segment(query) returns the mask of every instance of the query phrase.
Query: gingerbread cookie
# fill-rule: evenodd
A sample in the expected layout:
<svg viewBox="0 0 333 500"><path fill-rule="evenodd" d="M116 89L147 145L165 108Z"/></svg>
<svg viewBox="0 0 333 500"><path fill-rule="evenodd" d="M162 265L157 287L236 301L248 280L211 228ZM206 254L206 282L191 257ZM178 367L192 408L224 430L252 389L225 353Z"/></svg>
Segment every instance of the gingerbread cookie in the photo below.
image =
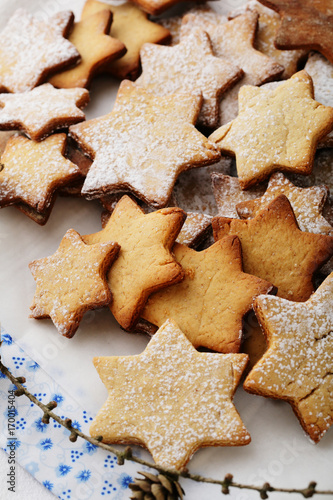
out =
<svg viewBox="0 0 333 500"><path fill-rule="evenodd" d="M258 297L255 301L254 306L256 314L267 338L268 344L268 349L262 359L258 362L245 380L244 387L248 392L268 397L286 400L290 403L304 430L314 442L318 442L333 423L333 340L332 336L333 324L333 274L331 274L310 298L307 302L299 304L275 297Z"/></svg>
<svg viewBox="0 0 333 500"><path fill-rule="evenodd" d="M94 364L109 393L108 398L91 425L90 433L93 437L102 436L105 443L138 444L147 448L158 465L179 470L183 468L197 449L203 446L237 446L249 444L250 438L232 402L234 393L247 361L247 356L240 354L226 355L197 352L174 322L168 320L159 330L142 353L135 356L102 357L94 358Z"/></svg>
<svg viewBox="0 0 333 500"><path fill-rule="evenodd" d="M108 305L113 299L106 280L106 273L117 256L120 248L117 243L111 242L92 245L85 245L80 236L75 230L69 229L62 240L58 249L52 256L33 261L29 266L37 285L36 291L31 308L32 312L30 317L38 319L51 318L59 333L69 338L74 335L85 312L89 310Z"/></svg>
<svg viewBox="0 0 333 500"><path fill-rule="evenodd" d="M80 55L75 47L66 38L74 19L73 12L61 12L52 17L47 21L42 21L30 15L23 9L18 9L9 20L6 26L1 33L0 62L0 90L10 92L24 92L32 89L44 81L51 72L67 67L79 61Z"/></svg>
<svg viewBox="0 0 333 500"><path fill-rule="evenodd" d="M314 290L312 279L313 274L333 255L333 237L303 232L299 228L288 198L282 194L276 198L253 219L241 220L218 217L214 218L212 222L215 240L230 235L237 235L241 241L244 267L245 272L262 278L274 284L278 289L278 296L299 302L307 300Z"/></svg>
<svg viewBox="0 0 333 500"><path fill-rule="evenodd" d="M301 71L274 90L262 89L250 86L242 87L239 94L240 113L234 121L221 127L210 136L210 140L214 141L223 152L235 155L240 186L244 189L263 180L274 171L279 170L305 174L310 174L312 170L315 151L319 141L333 129L333 109L322 105L315 101L312 80L305 71Z"/></svg>

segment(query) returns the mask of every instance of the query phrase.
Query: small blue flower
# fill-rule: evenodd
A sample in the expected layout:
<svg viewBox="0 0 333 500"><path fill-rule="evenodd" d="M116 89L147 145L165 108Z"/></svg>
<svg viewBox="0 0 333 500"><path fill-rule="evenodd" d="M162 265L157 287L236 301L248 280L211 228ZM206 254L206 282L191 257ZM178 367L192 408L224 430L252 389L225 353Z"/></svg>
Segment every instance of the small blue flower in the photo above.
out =
<svg viewBox="0 0 333 500"><path fill-rule="evenodd" d="M26 363L26 367L28 370L29 371L33 372L40 368L39 364L36 362L32 360Z"/></svg>
<svg viewBox="0 0 333 500"><path fill-rule="evenodd" d="M121 473L117 481L123 489L129 488L128 487L128 485L133 482L133 478L127 474L125 473Z"/></svg>
<svg viewBox="0 0 333 500"><path fill-rule="evenodd" d="M51 400L55 401L58 404L56 405L60 405L63 402L64 398L61 394L54 394L51 396Z"/></svg>
<svg viewBox="0 0 333 500"><path fill-rule="evenodd" d="M91 476L91 471L89 470L83 470L76 476L75 476L79 481L80 482L85 482L89 480Z"/></svg>
<svg viewBox="0 0 333 500"><path fill-rule="evenodd" d="M1 339L4 345L11 345L13 341L11 336L8 334L1 334Z"/></svg>
<svg viewBox="0 0 333 500"><path fill-rule="evenodd" d="M0 379L5 378L6 378L6 375L4 374L0 371Z"/></svg>
<svg viewBox="0 0 333 500"><path fill-rule="evenodd" d="M57 477L62 476L64 476L68 474L72 468L73 467L63 464L59 464L59 465L56 470L56 473Z"/></svg>
<svg viewBox="0 0 333 500"><path fill-rule="evenodd" d="M42 422L42 418L40 418L36 420L33 425L35 425L34 426L38 432L42 432L42 433L46 432L47 428L47 424L45 424Z"/></svg>
<svg viewBox="0 0 333 500"><path fill-rule="evenodd" d="M39 470L39 466L38 463L34 462L31 462L25 466L26 470L32 475L35 476L36 472L40 471Z"/></svg>
<svg viewBox="0 0 333 500"><path fill-rule="evenodd" d="M95 445L89 442L87 442L84 444L84 448L85 450L88 454L92 454L96 452L98 447Z"/></svg>
<svg viewBox="0 0 333 500"><path fill-rule="evenodd" d="M72 423L72 427L77 428L75 429L81 430L81 424L76 420L75 419Z"/></svg>
<svg viewBox="0 0 333 500"><path fill-rule="evenodd" d="M38 446L43 450L45 451L51 449L53 447L53 443L51 439L49 438L47 438L41 441L40 442Z"/></svg>
<svg viewBox="0 0 333 500"><path fill-rule="evenodd" d="M5 451L7 446L8 450L10 446L15 445L15 449L18 449L20 447L21 443L21 441L17 440L8 440L5 449L4 447Z"/></svg>
<svg viewBox="0 0 333 500"><path fill-rule="evenodd" d="M47 480L43 482L43 484L47 489L51 491L53 488L54 486L52 482L51 484L51 482Z"/></svg>

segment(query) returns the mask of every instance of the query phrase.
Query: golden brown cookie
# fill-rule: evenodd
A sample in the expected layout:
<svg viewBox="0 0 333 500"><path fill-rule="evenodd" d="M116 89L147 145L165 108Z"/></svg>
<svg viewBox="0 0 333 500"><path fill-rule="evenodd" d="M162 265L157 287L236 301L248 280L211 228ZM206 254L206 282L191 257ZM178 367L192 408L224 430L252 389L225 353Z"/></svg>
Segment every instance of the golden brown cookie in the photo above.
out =
<svg viewBox="0 0 333 500"><path fill-rule="evenodd" d="M333 236L320 235L304 232L299 229L292 209L287 197L282 194L276 198L253 219L245 220L232 219L221 217L214 218L212 222L215 240L230 235L237 235L241 242L244 268L245 272L262 278L274 284L278 289L278 296L299 302L307 300L314 290L312 280L313 273L322 266L333 254Z"/></svg>
<svg viewBox="0 0 333 500"><path fill-rule="evenodd" d="M87 90L81 89L55 89L51 84L46 83L30 91L17 94L0 94L0 130L22 130L32 139L36 141L40 141L56 130L68 127L74 124L85 120L85 115L81 110L89 103L89 94Z"/></svg>
<svg viewBox="0 0 333 500"><path fill-rule="evenodd" d="M102 243L94 245L85 245L78 233L74 229L69 229L62 240L58 249L52 256L33 261L29 266L37 285L36 291L31 308L32 312L30 317L38 319L51 318L59 333L69 338L74 335L85 312L89 310L108 305L113 299L106 280L106 274L111 264L116 258L120 248L118 244L113 242Z"/></svg>
<svg viewBox="0 0 333 500"><path fill-rule="evenodd" d="M131 356L96 357L93 361L102 381L108 390L108 398L91 425L90 433L93 437L102 436L105 443L138 444L147 448L158 465L179 470L183 468L197 449L204 446L237 446L249 444L250 438L232 402L234 393L247 361L247 356L240 354L224 355L212 353L198 353L173 321L167 321L158 331L141 355Z"/></svg>
<svg viewBox="0 0 333 500"><path fill-rule="evenodd" d="M62 88L84 87L89 89L92 78L106 65L122 56L126 53L126 47L122 42L109 36L110 29L112 21L112 12L108 9L99 11L97 13L87 17L75 24L68 40L77 48L81 56L81 62L75 67L56 74L49 80L55 87Z"/></svg>
<svg viewBox="0 0 333 500"><path fill-rule="evenodd" d="M318 442L333 423L333 339L332 335L333 327L333 274L331 274L306 303L296 303L275 297L258 297L254 304L256 314L263 329L268 342L268 349L264 356L255 366L246 379L244 387L248 392L268 397L285 400L290 403L304 430L314 442Z"/></svg>
<svg viewBox="0 0 333 500"><path fill-rule="evenodd" d="M113 20L110 33L111 36L123 42L126 47L127 51L125 55L119 59L112 62L102 69L107 71L114 76L121 79L127 78L134 79L137 77L140 70L140 50L142 45L147 42L154 43L166 43L170 38L170 32L165 28L156 23L149 20L148 15L135 5L129 2L117 5L113 5L95 0L86 0L81 17L83 20L101 10L107 9L111 11L113 15Z"/></svg>
<svg viewBox="0 0 333 500"><path fill-rule="evenodd" d="M117 204L108 222L102 231L82 237L85 243L90 244L113 241L117 241L121 247L118 259L108 274L108 282L113 294L113 301L110 307L112 312L119 323L126 331L133 328L141 313L150 294L155 291L182 280L184 276L181 266L176 262L171 252L172 247L185 219L185 214L180 208L168 208L147 214L128 196L124 196Z"/></svg>
<svg viewBox="0 0 333 500"><path fill-rule="evenodd" d="M273 285L256 277L245 274L242 269L241 247L238 238L230 236L222 239L202 252L197 252L184 245L176 244L173 249L176 259L185 271L185 279L180 283L154 294L150 297L142 314L142 318L160 327L169 317L175 321L195 347L205 347L220 352L239 352L242 335L242 320L244 315L251 310L254 297L262 293L268 293L274 289Z"/></svg>
<svg viewBox="0 0 333 500"><path fill-rule="evenodd" d="M66 38L74 19L73 13L68 11L61 12L45 21L40 20L30 15L23 9L17 9L1 33L0 60L0 92L24 92L32 89L47 79L51 72L67 67L79 61L80 55L75 47Z"/></svg>
<svg viewBox="0 0 333 500"><path fill-rule="evenodd" d="M210 140L214 141L223 152L236 156L237 170L240 184L243 190L263 180L275 171L279 170L303 174L311 174L315 153L318 142L333 129L333 108L323 106L314 100L314 94L312 80L305 71L301 71L274 90L262 89L250 86L242 87L239 94L240 111L238 116L233 122L221 127L210 136Z"/></svg>
<svg viewBox="0 0 333 500"><path fill-rule="evenodd" d="M183 94L179 93L161 97L148 92L144 89L128 81L123 81L120 86L113 111L107 115L70 127L70 135L94 161L87 175L82 192L87 198L97 198L116 191L130 191L149 205L158 208L166 206L170 197L175 181L181 172L191 168L215 163L220 156L217 147L196 129L194 125L200 110L201 96L197 94Z"/></svg>

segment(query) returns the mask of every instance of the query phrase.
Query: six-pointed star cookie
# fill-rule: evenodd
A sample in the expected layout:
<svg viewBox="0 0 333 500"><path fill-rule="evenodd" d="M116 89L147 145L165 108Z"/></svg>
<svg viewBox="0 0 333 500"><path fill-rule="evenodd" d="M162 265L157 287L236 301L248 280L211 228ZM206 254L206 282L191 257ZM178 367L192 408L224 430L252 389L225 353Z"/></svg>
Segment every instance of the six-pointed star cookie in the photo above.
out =
<svg viewBox="0 0 333 500"><path fill-rule="evenodd" d="M271 176L266 192L262 197L238 203L236 207L238 215L244 219L253 218L264 208L268 206L279 194L285 194L289 200L291 204L300 229L303 231L319 234L327 234L333 236L333 228L322 215L322 210L328 195L328 190L326 186L314 186L307 188L301 188L296 186L291 182L280 172L277 172Z"/></svg>
<svg viewBox="0 0 333 500"><path fill-rule="evenodd" d="M30 91L18 94L0 94L0 105L2 108L0 111L0 130L23 130L32 140L39 141L57 129L64 128L81 121L85 120L85 115L81 110L89 101L89 92L83 89L55 89L51 84L46 83Z"/></svg>
<svg viewBox="0 0 333 500"><path fill-rule="evenodd" d="M119 89L113 111L105 116L70 127L70 134L78 143L94 160L87 175L82 191L88 198L101 197L109 192L130 190L150 205L158 208L166 206L178 175L189 168L207 165L215 162L220 157L217 147L193 127L201 107L202 98L197 94L186 94L178 93L165 96L157 96L128 81L123 81Z"/></svg>
<svg viewBox="0 0 333 500"><path fill-rule="evenodd" d="M315 271L321 267L333 254L333 237L300 231L290 203L285 195L281 194L276 198L253 219L245 220L232 219L221 217L214 218L212 222L215 240L221 238L229 234L238 236L241 242L244 268L245 272L262 278L274 284L278 289L278 296L299 302L307 300L313 291L312 277Z"/></svg>
<svg viewBox="0 0 333 500"><path fill-rule="evenodd" d="M17 92L23 92L32 89L46 79L50 72L66 67L80 60L80 55L75 47L65 38L75 18L71 12L61 12L46 21L42 21L32 16L22 9L18 9L9 20L1 35L0 58L0 91Z"/></svg>
<svg viewBox="0 0 333 500"><path fill-rule="evenodd" d="M94 364L109 393L108 398L91 425L90 432L93 437L103 436L103 443L118 443L139 444L147 448L159 465L179 470L183 468L196 450L204 446L238 446L248 444L251 439L231 401L248 358L245 354L232 354L198 353L173 321L167 321L154 336L143 353L135 356L109 357L94 358Z"/></svg>
<svg viewBox="0 0 333 500"><path fill-rule="evenodd" d="M49 81L56 87L64 88L83 87L89 88L92 79L99 70L112 61L120 57L126 53L125 45L120 41L109 36L110 28L112 21L112 14L110 10L101 10L95 14L87 17L75 24L73 30L69 36L69 40L78 50L81 56L81 62L75 67L53 76Z"/></svg>
<svg viewBox="0 0 333 500"><path fill-rule="evenodd" d="M94 234L83 236L83 241L88 244L112 241L117 241L121 247L118 259L108 274L108 282L113 294L113 301L110 307L113 314L122 327L127 330L131 329L137 321L148 298L151 293L183 279L184 275L180 265L176 261L171 253L171 249L185 219L185 214L180 208L167 208L147 214L128 196L124 196L117 204L109 220L103 230Z"/></svg>
<svg viewBox="0 0 333 500"><path fill-rule="evenodd" d="M281 22L275 42L276 48L283 49L306 48L320 51L333 63L333 4L331 0L258 0L264 5L278 12L281 17Z"/></svg>
<svg viewBox="0 0 333 500"><path fill-rule="evenodd" d="M275 297L258 297L254 304L256 314L267 338L269 348L263 357L255 366L246 379L244 387L249 392L269 397L286 400L291 404L304 429L313 441L318 442L333 422L333 293L333 274L331 274L306 303L295 303Z"/></svg>
<svg viewBox="0 0 333 500"><path fill-rule="evenodd" d="M262 89L250 86L242 87L239 94L240 111L238 117L230 123L221 127L210 136L210 140L215 141L220 149L227 154L234 154L236 158L237 170L240 184L243 190L264 179L276 170L280 170L303 174L310 174L312 170L315 151L319 140L333 129L333 108L323 106L314 100L314 94L312 80L305 71L301 71L274 90Z"/></svg>
<svg viewBox="0 0 333 500"><path fill-rule="evenodd" d="M30 317L38 319L51 318L59 333L69 338L74 335L85 312L109 304L112 298L106 279L106 272L116 257L120 248L117 243L111 242L92 245L85 245L78 233L74 229L69 229L62 240L58 249L52 256L34 261L28 265L37 284L35 295L31 307L32 313Z"/></svg>
<svg viewBox="0 0 333 500"><path fill-rule="evenodd" d="M223 239L202 252L197 252L184 245L176 244L173 249L176 258L183 268L185 273L185 278L183 282L156 293L150 297L141 317L160 327L168 318L172 318L178 325L195 347L204 347L224 353L239 351L242 335L242 324L243 316L251 310L254 297L263 293L268 293L274 289L272 284L243 272L240 242L237 237L231 236Z"/></svg>
<svg viewBox="0 0 333 500"><path fill-rule="evenodd" d="M197 31L182 38L180 43L172 47L166 47L156 44L144 44L140 52L143 73L135 82L158 95L165 95L179 91L186 92L197 91L202 93L203 99L202 107L198 119L198 123L211 127L217 126L219 122L219 96L225 91L243 75L243 71L229 61L214 57L209 36L203 31Z"/></svg>
<svg viewBox="0 0 333 500"><path fill-rule="evenodd" d="M23 202L39 212L44 212L52 202L52 198L56 189L80 177L80 169L73 163L63 156L66 146L66 134L55 134L40 142L36 142L22 136L13 136L7 143L6 148L1 158L2 168L0 172L0 208L19 202Z"/></svg>

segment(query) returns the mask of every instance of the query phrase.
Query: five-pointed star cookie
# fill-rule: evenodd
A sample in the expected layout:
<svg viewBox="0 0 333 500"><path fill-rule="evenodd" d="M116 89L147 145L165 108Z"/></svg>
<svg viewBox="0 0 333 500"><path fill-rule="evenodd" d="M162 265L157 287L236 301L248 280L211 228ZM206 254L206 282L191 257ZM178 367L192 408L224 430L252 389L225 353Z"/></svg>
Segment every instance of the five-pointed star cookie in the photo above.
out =
<svg viewBox="0 0 333 500"><path fill-rule="evenodd" d="M36 141L41 140L57 129L64 128L81 121L85 120L85 115L81 110L89 101L89 92L83 89L55 89L51 84L46 83L30 91L17 94L0 94L0 105L2 108L0 111L0 130L22 130L32 139Z"/></svg>
<svg viewBox="0 0 333 500"><path fill-rule="evenodd" d="M178 93L159 97L128 81L123 81L119 89L113 111L105 116L70 127L70 134L78 143L94 160L84 183L82 193L89 198L101 197L109 192L130 190L149 205L158 208L166 206L177 178L181 172L194 167L207 165L216 162L220 155L217 147L193 127L201 106L201 97L197 94L186 94Z"/></svg>
<svg viewBox="0 0 333 500"><path fill-rule="evenodd" d="M152 295L149 299L142 315L144 319L158 326L162 325L168 318L172 318L178 325L195 347L204 347L224 353L239 351L242 337L242 324L243 316L251 310L254 296L264 293L268 293L274 289L273 285L256 277L243 273L242 266L241 247L237 237L231 236L218 241L206 250L198 252L184 245L176 244L173 249L176 259L185 271L185 278L182 282Z"/></svg>
<svg viewBox="0 0 333 500"><path fill-rule="evenodd" d="M299 302L307 300L314 290L312 280L313 273L322 266L333 254L333 236L321 235L301 231L298 227L296 219L287 197L282 194L276 198L253 219L245 220L232 219L221 217L214 218L212 223L215 239L219 239L229 234L238 236L241 242L244 268L245 272L262 278L274 284L278 289L278 296Z"/></svg>
<svg viewBox="0 0 333 500"><path fill-rule="evenodd" d="M158 95L170 94L178 91L187 92L197 91L202 93L203 99L202 107L198 119L198 123L211 127L217 126L219 122L219 96L243 76L243 71L229 61L214 57L209 36L203 31L197 31L182 38L179 44L172 47L167 47L155 44L144 44L140 52L143 73L135 82Z"/></svg>
<svg viewBox="0 0 333 500"><path fill-rule="evenodd" d="M157 464L170 468L179 470L183 468L196 450L204 446L238 446L250 443L250 437L233 404L232 399L241 375L245 367L248 357L243 354L198 353L173 321L167 321L158 331L140 355L132 356L94 358L94 364L108 391L108 398L91 425L90 434L94 437L103 435L103 442L114 443L140 444L149 450Z"/></svg>
<svg viewBox="0 0 333 500"><path fill-rule="evenodd" d="M210 140L214 141L223 152L235 155L240 186L244 189L263 180L276 170L280 170L304 174L310 174L312 170L315 151L319 140L333 129L333 108L323 106L314 100L314 94L312 80L305 71L301 71L274 90L262 89L250 86L243 87L240 91L239 98L240 111L238 117L230 123L221 127L210 136Z"/></svg>
<svg viewBox="0 0 333 500"><path fill-rule="evenodd" d="M71 12L60 12L45 22L32 16L22 9L18 9L9 20L1 35L0 58L0 91L17 92L24 92L32 89L45 80L51 72L68 66L80 60L80 55L75 47L65 38L75 18Z"/></svg>
<svg viewBox="0 0 333 500"><path fill-rule="evenodd" d="M77 48L81 56L81 62L75 67L54 75L49 81L56 87L63 88L84 87L89 88L92 79L99 70L112 61L120 57L126 53L125 45L120 41L109 36L110 28L112 21L112 14L110 10L102 10L91 16L86 17L81 21L74 24L74 28L69 37L69 41Z"/></svg>
<svg viewBox="0 0 333 500"><path fill-rule="evenodd" d="M112 241L117 241L121 247L118 259L108 274L108 282L113 294L113 301L110 308L116 319L124 329L131 330L140 316L150 293L182 280L184 275L180 265L176 262L171 252L172 247L185 219L185 214L180 208L167 208L147 214L128 196L124 196L117 204L108 222L102 231L94 234L83 236L83 241L88 244Z"/></svg>
<svg viewBox="0 0 333 500"><path fill-rule="evenodd" d="M76 165L63 156L66 146L66 134L55 134L40 142L36 142L22 136L13 136L8 142L1 158L2 168L0 172L0 208L20 202L23 202L39 212L44 212L52 202L53 195L56 189L80 177L80 170Z"/></svg>
<svg viewBox="0 0 333 500"><path fill-rule="evenodd" d="M117 256L120 246L114 242L102 243L94 245L85 245L78 233L74 229L69 229L62 240L58 249L52 256L37 260L30 263L29 267L37 285L35 294L31 308L32 312L30 316L37 319L51 318L59 333L69 338L74 335L85 312L108 304L113 299L106 280L106 274L111 264Z"/></svg>
<svg viewBox="0 0 333 500"><path fill-rule="evenodd" d="M247 377L244 387L248 392L274 398L286 400L290 403L303 428L314 442L318 442L333 423L333 307L333 274L331 274L306 303L295 303L275 297L258 297L255 301L254 306L256 314L267 338L269 348Z"/></svg>
<svg viewBox="0 0 333 500"><path fill-rule="evenodd" d="M281 17L281 22L275 42L276 47L280 49L286 49L303 48L317 50L324 54L333 63L333 5L331 0L258 0L263 4L279 13Z"/></svg>
<svg viewBox="0 0 333 500"><path fill-rule="evenodd" d="M183 17L181 32L183 37L193 30L199 28L207 32L211 39L214 55L227 59L241 68L244 72L244 78L231 89L224 94L221 103L221 123L227 123L236 117L238 112L237 101L239 90L243 85L260 85L271 80L279 77L284 71L284 67L280 65L272 59L254 48L254 43L258 20L258 14L254 12L247 12L226 23L225 17L213 12L211 16L205 12L196 14L189 14Z"/></svg>
<svg viewBox="0 0 333 500"><path fill-rule="evenodd" d="M113 61L102 69L118 78L122 79L126 78L135 79L140 71L140 49L143 44L147 42L154 43L166 43L170 38L170 32L165 28L156 23L149 20L148 15L135 5L127 2L117 5L101 2L97 0L86 0L81 17L83 20L101 10L107 9L111 11L113 15L113 20L111 28L110 35L124 43L127 50L126 54L118 60Z"/></svg>
<svg viewBox="0 0 333 500"><path fill-rule="evenodd" d="M279 194L285 194L289 200L300 228L303 231L319 234L327 234L333 236L333 228L322 215L322 210L328 195L328 190L326 186L314 186L307 188L301 188L296 186L291 182L280 172L277 172L271 176L266 192L262 197L238 203L236 207L238 215L244 219L253 218L264 208L268 206Z"/></svg>

